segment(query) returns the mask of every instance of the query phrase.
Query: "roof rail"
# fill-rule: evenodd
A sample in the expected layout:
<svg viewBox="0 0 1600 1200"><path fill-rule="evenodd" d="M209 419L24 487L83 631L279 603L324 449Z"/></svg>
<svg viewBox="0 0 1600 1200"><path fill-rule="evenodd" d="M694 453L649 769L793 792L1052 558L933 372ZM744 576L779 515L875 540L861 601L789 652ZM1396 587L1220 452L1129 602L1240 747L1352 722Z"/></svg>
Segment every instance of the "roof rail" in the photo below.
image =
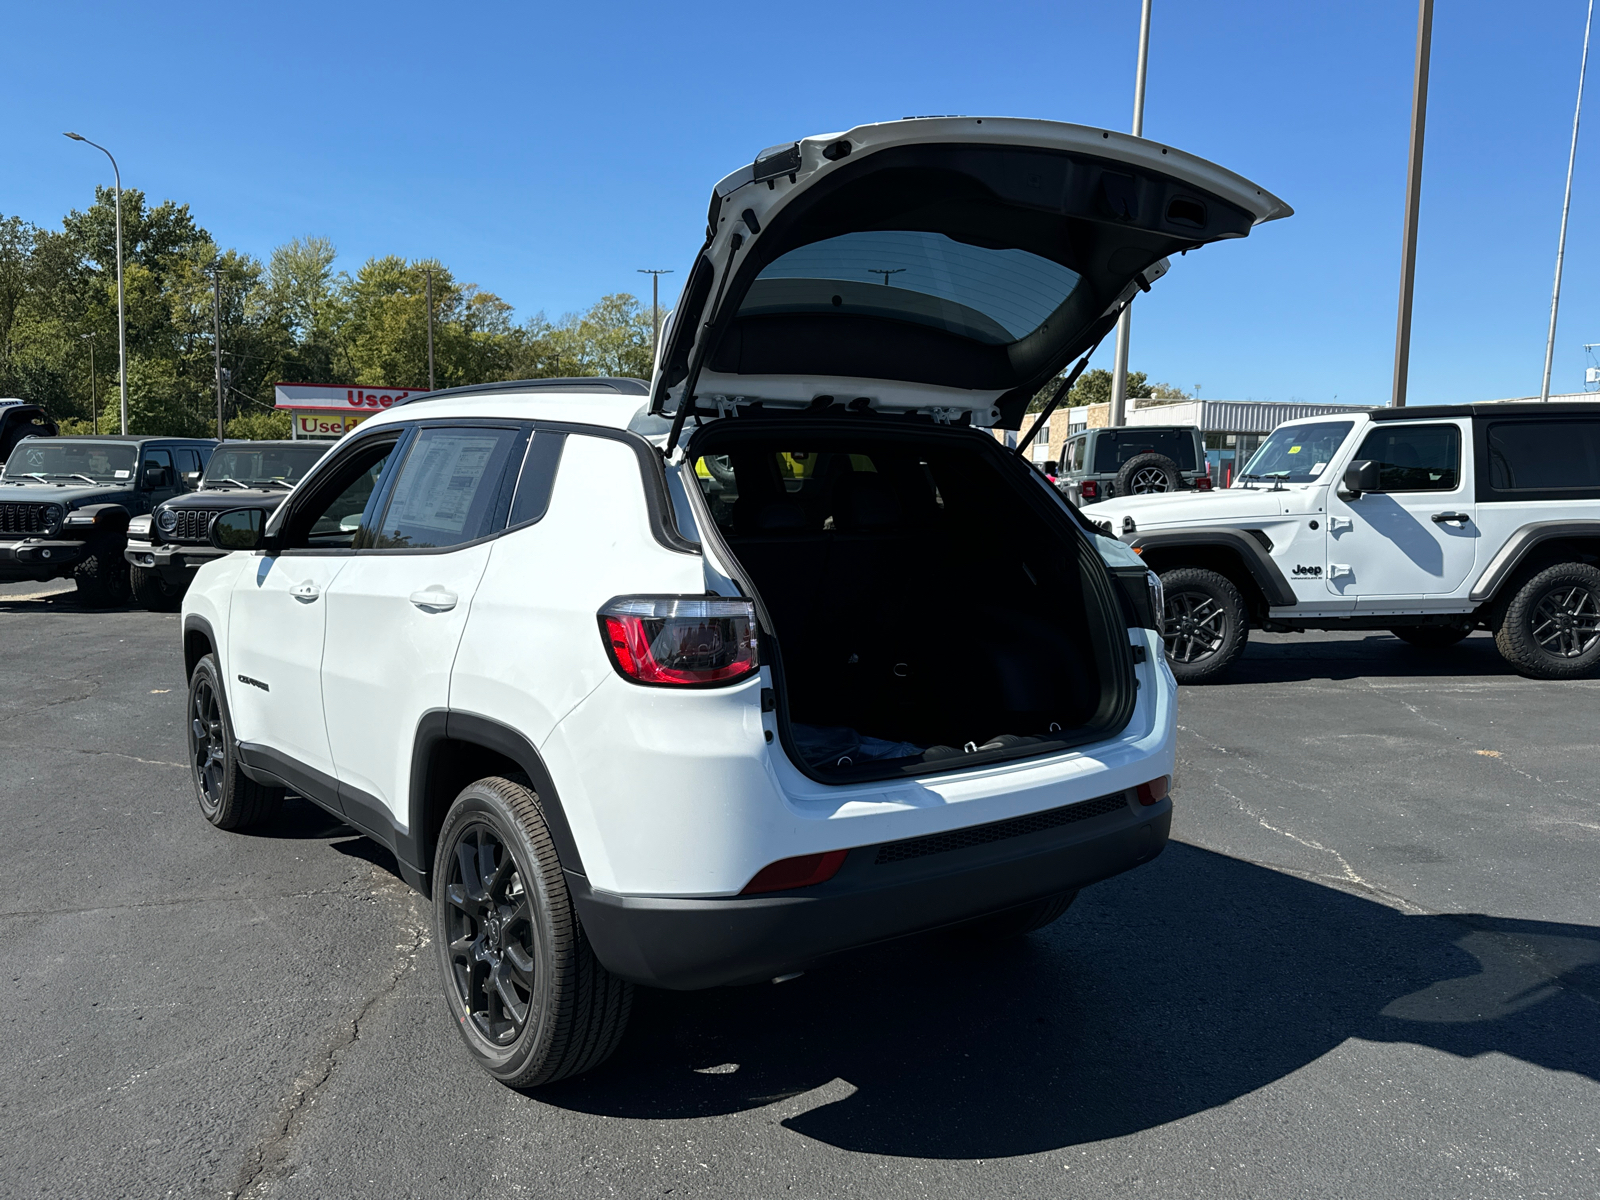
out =
<svg viewBox="0 0 1600 1200"><path fill-rule="evenodd" d="M535 391L552 391L604 393L645 397L649 396L649 386L642 380L626 377L565 377L493 382L442 389L413 395L396 402L392 407L456 396Z"/></svg>

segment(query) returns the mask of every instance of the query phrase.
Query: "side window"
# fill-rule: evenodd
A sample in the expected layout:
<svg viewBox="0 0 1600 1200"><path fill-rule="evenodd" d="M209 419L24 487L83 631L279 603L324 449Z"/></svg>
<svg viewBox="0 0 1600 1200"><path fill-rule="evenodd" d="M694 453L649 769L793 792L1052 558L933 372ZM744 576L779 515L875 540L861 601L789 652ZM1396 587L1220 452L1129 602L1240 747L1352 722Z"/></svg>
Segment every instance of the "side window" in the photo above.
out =
<svg viewBox="0 0 1600 1200"><path fill-rule="evenodd" d="M566 437L565 432L539 431L534 434L526 455L517 484L508 524L512 527L542 519L548 507Z"/></svg>
<svg viewBox="0 0 1600 1200"><path fill-rule="evenodd" d="M1085 452L1086 437L1080 436L1072 442L1070 453L1070 470L1075 471L1081 471L1083 467Z"/></svg>
<svg viewBox="0 0 1600 1200"><path fill-rule="evenodd" d="M141 486L155 490L177 486L172 456L168 451L161 449L147 449L143 452L140 481ZM159 469L159 476L152 469Z"/></svg>
<svg viewBox="0 0 1600 1200"><path fill-rule="evenodd" d="M1600 489L1600 420L1540 421L1494 422L1487 430L1490 487L1504 491L1577 488Z"/></svg>
<svg viewBox="0 0 1600 1200"><path fill-rule="evenodd" d="M377 488L389 459L398 444L398 439L376 438L362 446L313 485L313 490L297 502L289 513L280 535L285 549L348 549L355 545L365 511Z"/></svg>
<svg viewBox="0 0 1600 1200"><path fill-rule="evenodd" d="M448 547L473 541L504 527L510 499L506 466L523 435L516 429L425 427L414 440L401 466L382 521L364 544L373 549L419 549Z"/></svg>
<svg viewBox="0 0 1600 1200"><path fill-rule="evenodd" d="M1380 490L1387 492L1436 491L1454 491L1460 484L1460 433L1456 425L1397 425L1379 424L1363 440L1354 458L1376 461L1379 465Z"/></svg>
<svg viewBox="0 0 1600 1200"><path fill-rule="evenodd" d="M198 452L192 449L179 449L175 452L178 462L178 466L181 476L181 485L187 490L193 490L198 484L203 465Z"/></svg>

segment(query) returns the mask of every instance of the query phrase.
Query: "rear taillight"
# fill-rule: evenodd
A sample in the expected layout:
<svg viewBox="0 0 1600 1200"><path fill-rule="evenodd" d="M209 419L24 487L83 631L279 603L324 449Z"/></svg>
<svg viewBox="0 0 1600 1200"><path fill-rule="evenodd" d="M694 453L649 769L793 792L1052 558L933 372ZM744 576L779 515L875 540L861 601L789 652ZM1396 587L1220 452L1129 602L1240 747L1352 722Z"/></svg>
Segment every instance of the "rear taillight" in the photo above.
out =
<svg viewBox="0 0 1600 1200"><path fill-rule="evenodd" d="M1169 796L1170 788L1170 777L1163 776L1158 778L1138 785L1136 789L1139 803L1144 806L1153 806Z"/></svg>
<svg viewBox="0 0 1600 1200"><path fill-rule="evenodd" d="M761 869L742 890L741 894L748 894L786 890L822 883L833 877L842 865L848 853L845 849L829 852L799 856L778 861Z"/></svg>
<svg viewBox="0 0 1600 1200"><path fill-rule="evenodd" d="M1207 493L1213 489L1213 483L1209 476L1205 475L1201 475L1196 480L1196 489Z"/></svg>
<svg viewBox="0 0 1600 1200"><path fill-rule="evenodd" d="M640 684L671 686L702 686L728 684L753 674L759 667L755 616L751 601L716 597L618 597L604 606L598 615L602 635L615 668L625 677Z"/></svg>
<svg viewBox="0 0 1600 1200"><path fill-rule="evenodd" d="M1098 496L1098 483L1093 480L1086 480L1081 483L1080 495L1086 499L1096 499Z"/></svg>

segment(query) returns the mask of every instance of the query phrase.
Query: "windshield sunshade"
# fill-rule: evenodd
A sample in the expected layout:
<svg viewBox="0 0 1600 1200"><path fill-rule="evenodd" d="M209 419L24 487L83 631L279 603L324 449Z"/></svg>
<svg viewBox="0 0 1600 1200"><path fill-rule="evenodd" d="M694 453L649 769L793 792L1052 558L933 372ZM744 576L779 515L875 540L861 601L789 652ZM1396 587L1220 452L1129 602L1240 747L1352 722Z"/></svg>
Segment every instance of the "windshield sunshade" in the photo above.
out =
<svg viewBox="0 0 1600 1200"><path fill-rule="evenodd" d="M942 233L910 229L845 234L790 250L760 271L740 306L739 316L835 312L911 321L992 345L1012 343L1036 331L1081 282L1078 273L1050 260L1020 249L995 249L959 242Z"/></svg>

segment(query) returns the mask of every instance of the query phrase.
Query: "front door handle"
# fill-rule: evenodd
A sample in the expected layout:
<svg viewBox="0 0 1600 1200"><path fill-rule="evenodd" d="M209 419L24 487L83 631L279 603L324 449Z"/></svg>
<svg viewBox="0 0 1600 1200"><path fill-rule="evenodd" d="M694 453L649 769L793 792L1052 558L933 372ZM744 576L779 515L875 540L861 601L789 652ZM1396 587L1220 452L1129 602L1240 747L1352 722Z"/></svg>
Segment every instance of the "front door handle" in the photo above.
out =
<svg viewBox="0 0 1600 1200"><path fill-rule="evenodd" d="M320 595L320 588L315 582L307 580L290 589L290 594L299 601L309 603L318 599Z"/></svg>
<svg viewBox="0 0 1600 1200"><path fill-rule="evenodd" d="M1464 513L1450 512L1435 513L1431 518L1434 523L1442 524L1453 522L1459 522L1464 524L1470 520L1469 515Z"/></svg>
<svg viewBox="0 0 1600 1200"><path fill-rule="evenodd" d="M439 612L448 611L454 608L458 602L458 596L438 585L430 585L428 588L413 592L409 598L412 604L426 611Z"/></svg>

